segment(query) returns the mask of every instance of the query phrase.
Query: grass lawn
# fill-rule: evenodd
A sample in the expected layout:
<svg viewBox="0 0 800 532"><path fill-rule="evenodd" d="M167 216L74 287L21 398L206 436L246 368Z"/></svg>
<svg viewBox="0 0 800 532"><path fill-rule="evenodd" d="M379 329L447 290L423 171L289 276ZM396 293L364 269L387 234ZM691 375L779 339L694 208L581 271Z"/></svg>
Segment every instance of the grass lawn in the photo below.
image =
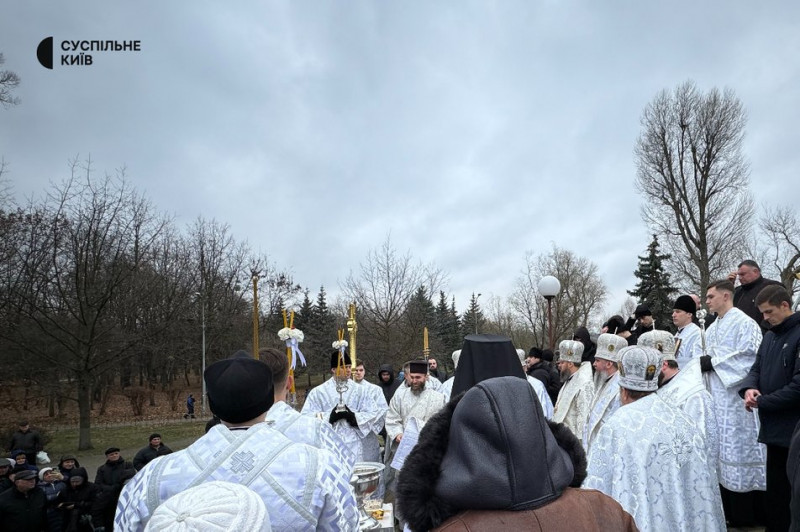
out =
<svg viewBox="0 0 800 532"><path fill-rule="evenodd" d="M206 420L178 420L172 421L109 427L99 427L91 429L91 439L94 449L85 451L77 451L78 441L78 427L50 432L51 440L45 448L54 464L58 463L59 457L65 454L73 454L77 456L80 463L92 464L97 457L104 461L104 450L109 447L119 447L123 452L123 456L127 459L132 459L136 451L148 444L148 436L154 432L161 434L163 442L175 451L185 447L204 434Z"/></svg>

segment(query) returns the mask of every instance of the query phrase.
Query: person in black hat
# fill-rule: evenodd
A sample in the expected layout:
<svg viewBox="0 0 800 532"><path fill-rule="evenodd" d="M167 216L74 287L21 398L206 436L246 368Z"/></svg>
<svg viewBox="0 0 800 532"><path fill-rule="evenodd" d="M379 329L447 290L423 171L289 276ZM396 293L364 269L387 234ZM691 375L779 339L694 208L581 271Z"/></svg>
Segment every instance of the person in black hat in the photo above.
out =
<svg viewBox="0 0 800 532"><path fill-rule="evenodd" d="M547 421L541 413L542 408L533 390L523 379L509 376L483 380L452 400L425 425L417 444L407 458L399 476L397 495L397 512L414 532L434 529L458 532L473 530L516 530L537 531L610 530L629 532L636 530L632 517L613 499L597 491L578 489L586 476L587 458L576 437L564 425Z"/></svg>
<svg viewBox="0 0 800 532"><path fill-rule="evenodd" d="M115 530L141 531L147 525L154 510L163 502L195 485L220 480L246 485L260 496L267 508L272 530L356 530L358 521L355 498L349 483L350 474L330 451L290 440L271 423L266 422L267 413L274 402L274 380L269 366L260 360L247 357L234 357L215 362L204 373L210 410L222 420L186 449L157 458L125 485L120 496L115 517Z"/></svg>
<svg viewBox="0 0 800 532"><path fill-rule="evenodd" d="M15 474L12 488L6 490L0 494L0 529L12 531L42 531L48 529L46 509L47 505L47 499L43 490L37 486L37 474L30 470L22 470Z"/></svg>
<svg viewBox="0 0 800 532"><path fill-rule="evenodd" d="M381 395L373 394L365 387L356 384L350 380L351 368L351 360L348 351L336 349L331 352L330 363L332 378L326 381L309 392L301 412L305 415L315 416L329 422L351 451L356 457L356 461L379 461L380 449L377 435L384 427L384 422L388 406Z"/></svg>
<svg viewBox="0 0 800 532"><path fill-rule="evenodd" d="M701 340L701 331L699 326L694 323L697 308L694 299L689 295L681 295L674 301L672 316L672 320L677 330L675 337L677 342L677 350L675 357L677 364L679 368L685 368L689 361L692 359L694 351Z"/></svg>
<svg viewBox="0 0 800 532"><path fill-rule="evenodd" d="M629 318L626 324L626 328L630 330L631 334L627 339L629 345L636 345L641 334L654 330L654 322L651 310L649 308L646 304L641 304L636 307L634 314Z"/></svg>
<svg viewBox="0 0 800 532"><path fill-rule="evenodd" d="M529 351L526 360L525 370L528 375L539 380L543 383L552 403L555 403L562 383L561 382L559 373L552 364L552 351L551 354L551 362L544 359L545 355L543 350L534 346Z"/></svg>
<svg viewBox="0 0 800 532"><path fill-rule="evenodd" d="M400 388L391 399L386 417L386 424L387 438L392 445L396 445L401 441L408 422L412 416L416 419L419 428L442 407L446 401L444 395L426 387L429 368L426 360L417 360L408 362L409 386Z"/></svg>
<svg viewBox="0 0 800 532"><path fill-rule="evenodd" d="M150 444L138 451L133 460L133 465L137 471L142 469L146 465L154 459L160 456L172 453L172 450L162 442L161 435L157 433L152 433L148 439Z"/></svg>
<svg viewBox="0 0 800 532"><path fill-rule="evenodd" d="M108 530L112 530L115 510L119 495L125 483L137 473L131 462L124 460L120 453L120 449L116 447L111 447L105 450L106 462L97 468L95 483L102 491L100 499L100 504L103 517L103 524Z"/></svg>

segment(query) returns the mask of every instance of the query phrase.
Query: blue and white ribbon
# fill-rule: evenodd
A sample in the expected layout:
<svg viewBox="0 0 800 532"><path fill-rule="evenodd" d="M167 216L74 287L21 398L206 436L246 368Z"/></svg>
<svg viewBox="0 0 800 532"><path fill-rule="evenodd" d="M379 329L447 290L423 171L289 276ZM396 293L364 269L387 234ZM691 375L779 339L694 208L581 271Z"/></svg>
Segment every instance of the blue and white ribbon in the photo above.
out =
<svg viewBox="0 0 800 532"><path fill-rule="evenodd" d="M302 366L307 366L306 360L303 355L298 346L298 340L295 338L290 338L285 341L287 347L291 349L292 356L291 367L293 371L296 367L297 362L299 358L299 360Z"/></svg>

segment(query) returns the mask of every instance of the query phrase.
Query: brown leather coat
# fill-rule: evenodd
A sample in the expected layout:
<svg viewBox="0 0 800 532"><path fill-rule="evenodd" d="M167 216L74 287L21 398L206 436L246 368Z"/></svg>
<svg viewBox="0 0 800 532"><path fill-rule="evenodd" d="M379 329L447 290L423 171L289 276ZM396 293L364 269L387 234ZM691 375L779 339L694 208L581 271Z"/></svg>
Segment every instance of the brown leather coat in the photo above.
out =
<svg viewBox="0 0 800 532"><path fill-rule="evenodd" d="M599 491L573 488L566 488L561 497L541 507L532 510L514 511L493 510L479 511L471 510L462 512L452 517L433 531L437 532L519 531L532 532L538 531L555 532L634 532L638 530L631 515L626 512L615 500Z"/></svg>

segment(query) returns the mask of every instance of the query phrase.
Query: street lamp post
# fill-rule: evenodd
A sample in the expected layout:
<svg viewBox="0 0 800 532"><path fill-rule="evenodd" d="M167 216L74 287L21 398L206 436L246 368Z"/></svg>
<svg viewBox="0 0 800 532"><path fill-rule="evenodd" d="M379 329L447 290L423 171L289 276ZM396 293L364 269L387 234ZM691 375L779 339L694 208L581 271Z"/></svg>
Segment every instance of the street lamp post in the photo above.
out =
<svg viewBox="0 0 800 532"><path fill-rule="evenodd" d="M474 320L475 322L475 333L477 336L478 332L478 299L482 294L480 293L479 292L475 298Z"/></svg>
<svg viewBox="0 0 800 532"><path fill-rule="evenodd" d="M550 275L542 277L538 284L539 293L547 300L548 306L548 327L549 347L552 351L554 347L552 315L552 300L559 292L561 287L560 283L556 277Z"/></svg>

